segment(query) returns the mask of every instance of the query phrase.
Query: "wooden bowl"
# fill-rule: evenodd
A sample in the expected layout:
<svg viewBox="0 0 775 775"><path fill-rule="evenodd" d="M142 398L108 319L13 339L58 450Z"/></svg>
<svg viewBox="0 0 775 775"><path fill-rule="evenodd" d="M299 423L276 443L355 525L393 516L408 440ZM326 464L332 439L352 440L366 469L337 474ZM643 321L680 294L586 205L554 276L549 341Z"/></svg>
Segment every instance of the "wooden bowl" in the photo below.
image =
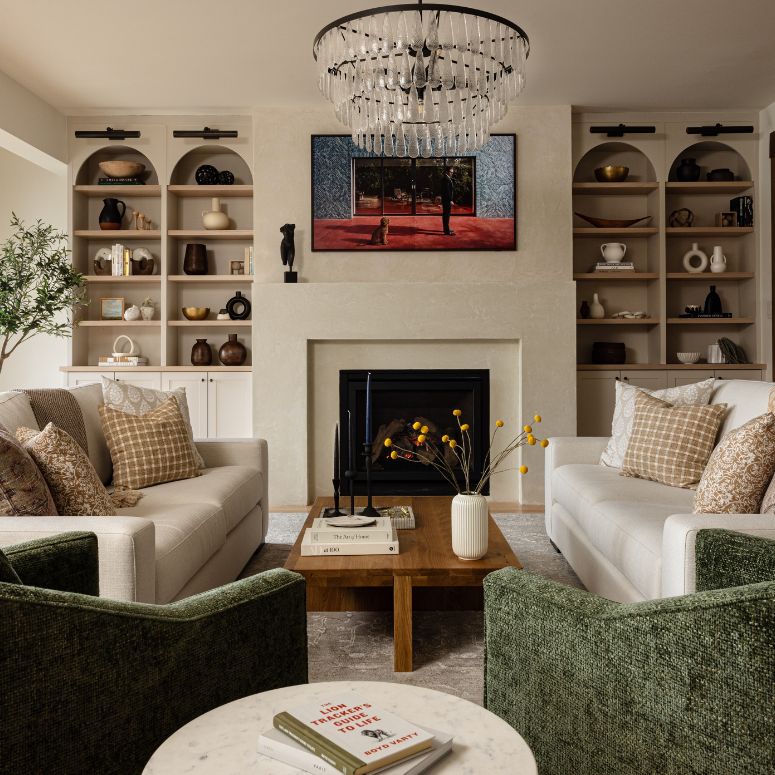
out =
<svg viewBox="0 0 775 775"><path fill-rule="evenodd" d="M578 217L586 221L592 225L599 228L626 228L643 221L647 221L652 216L645 216L633 219L606 219L589 216L576 212L575 213Z"/></svg>
<svg viewBox="0 0 775 775"><path fill-rule="evenodd" d="M210 312L210 308L200 307L183 307L182 312L185 318L192 321L199 321L207 319Z"/></svg>
<svg viewBox="0 0 775 775"><path fill-rule="evenodd" d="M629 173L629 169L627 166L617 165L607 165L595 169L594 172L595 177L598 182L622 182L626 180Z"/></svg>
<svg viewBox="0 0 775 775"><path fill-rule="evenodd" d="M106 176L116 178L123 178L136 177L143 173L145 169L145 165L138 162L119 160L112 160L110 161L104 161L99 163L99 168Z"/></svg>

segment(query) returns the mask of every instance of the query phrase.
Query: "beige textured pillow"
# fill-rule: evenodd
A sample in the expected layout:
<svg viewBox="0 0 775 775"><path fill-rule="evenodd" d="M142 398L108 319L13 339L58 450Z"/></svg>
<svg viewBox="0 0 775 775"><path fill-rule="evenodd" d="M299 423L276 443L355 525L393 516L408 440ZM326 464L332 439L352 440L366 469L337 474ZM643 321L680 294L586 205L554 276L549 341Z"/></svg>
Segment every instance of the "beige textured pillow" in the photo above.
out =
<svg viewBox="0 0 775 775"><path fill-rule="evenodd" d="M175 397L171 396L159 407L142 415L127 413L104 405L100 407L101 422L113 463L113 486L119 490L127 489L132 490L172 481L198 476L199 472L188 434Z"/></svg>
<svg viewBox="0 0 775 775"><path fill-rule="evenodd" d="M775 472L775 415L768 412L753 419L726 435L714 450L697 488L694 505L694 513L754 514L759 512L764 494Z"/></svg>
<svg viewBox="0 0 775 775"><path fill-rule="evenodd" d="M172 396L176 398L187 432L195 459L199 468L205 468L205 462L198 451L194 442L190 416L185 389L181 388L168 392L132 385L107 378L103 376L102 380L103 398L105 405L130 414L142 415L160 406Z"/></svg>
<svg viewBox="0 0 775 775"><path fill-rule="evenodd" d="M611 436L600 460L601 465L617 468L621 468L631 435L635 409L635 399L640 391L675 405L707 405L710 400L715 380L711 378L697 383L653 391L620 381L616 381L616 398L612 424Z"/></svg>
<svg viewBox="0 0 775 775"><path fill-rule="evenodd" d="M17 440L0 427L0 516L50 516L57 515L57 510L50 491L43 476L30 455Z"/></svg>
<svg viewBox="0 0 775 775"><path fill-rule="evenodd" d="M59 515L82 516L114 516L116 511L105 488L85 452L75 439L52 423L48 423L42 431L25 428L17 428L16 436L33 459L42 473L51 492Z"/></svg>
<svg viewBox="0 0 775 775"><path fill-rule="evenodd" d="M727 408L727 404L717 404L706 406L676 406L641 392L635 399L635 413L631 437L622 468L621 475L645 479L681 488L694 488L699 481L713 449L718 431Z"/></svg>

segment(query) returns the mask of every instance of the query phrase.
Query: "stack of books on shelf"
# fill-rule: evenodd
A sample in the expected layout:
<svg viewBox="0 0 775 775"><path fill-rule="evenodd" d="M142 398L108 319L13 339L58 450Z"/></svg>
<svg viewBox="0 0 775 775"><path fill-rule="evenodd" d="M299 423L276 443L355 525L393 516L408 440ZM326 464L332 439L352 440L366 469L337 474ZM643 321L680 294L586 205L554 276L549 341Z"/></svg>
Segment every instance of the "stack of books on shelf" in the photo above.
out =
<svg viewBox="0 0 775 775"><path fill-rule="evenodd" d="M377 517L373 524L360 527L356 525L343 527L332 523L330 519L316 517L311 528L306 529L301 546L301 556L399 554L399 544L396 530L389 517Z"/></svg>
<svg viewBox="0 0 775 775"><path fill-rule="evenodd" d="M613 262L599 261L595 264L594 271L597 272L611 272L622 271L635 272L634 262Z"/></svg>
<svg viewBox="0 0 775 775"><path fill-rule="evenodd" d="M272 728L258 737L258 753L310 773L361 775L380 773L387 775L420 775L452 748L452 735L419 726L353 697L343 697L334 702L307 705L279 713L274 716Z"/></svg>
<svg viewBox="0 0 775 775"><path fill-rule="evenodd" d="M132 367L145 366L149 365L148 357L123 355L119 356L111 355L113 356L99 356L98 361L98 366L103 367L107 366L118 367Z"/></svg>
<svg viewBox="0 0 775 775"><path fill-rule="evenodd" d="M118 185L144 185L144 181L136 177L117 178L111 177L101 177L97 180L99 185L111 185L109 186Z"/></svg>

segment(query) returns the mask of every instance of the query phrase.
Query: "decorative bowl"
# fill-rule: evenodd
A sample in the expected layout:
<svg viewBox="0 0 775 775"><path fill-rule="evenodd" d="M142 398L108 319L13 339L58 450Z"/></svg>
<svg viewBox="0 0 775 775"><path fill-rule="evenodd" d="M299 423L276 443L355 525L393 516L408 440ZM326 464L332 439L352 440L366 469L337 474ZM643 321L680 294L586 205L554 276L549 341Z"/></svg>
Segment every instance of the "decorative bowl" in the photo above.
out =
<svg viewBox="0 0 775 775"><path fill-rule="evenodd" d="M202 307L183 307L182 312L185 318L192 321L199 321L207 319L210 312L210 308Z"/></svg>
<svg viewBox="0 0 775 775"><path fill-rule="evenodd" d="M599 228L624 228L629 227L637 223L650 220L651 216L645 216L633 219L606 219L589 216L576 212L575 213L578 217L586 221L592 225Z"/></svg>
<svg viewBox="0 0 775 775"><path fill-rule="evenodd" d="M145 169L145 165L138 162L118 160L105 161L99 163L99 169L109 177L118 178L126 178L139 176Z"/></svg>
<svg viewBox="0 0 775 775"><path fill-rule="evenodd" d="M594 170L595 177L598 182L622 182L626 180L629 173L629 169L627 166L617 165L605 165Z"/></svg>
<svg viewBox="0 0 775 775"><path fill-rule="evenodd" d="M684 364L694 364L700 361L701 355L699 352L680 352L675 354L679 361Z"/></svg>

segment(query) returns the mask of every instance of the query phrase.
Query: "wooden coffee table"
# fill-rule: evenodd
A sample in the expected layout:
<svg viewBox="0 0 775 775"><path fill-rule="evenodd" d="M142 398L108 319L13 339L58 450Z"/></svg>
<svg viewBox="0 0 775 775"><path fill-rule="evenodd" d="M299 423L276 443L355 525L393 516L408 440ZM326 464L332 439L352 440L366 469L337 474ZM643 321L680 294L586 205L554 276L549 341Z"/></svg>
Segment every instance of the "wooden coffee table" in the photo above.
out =
<svg viewBox="0 0 775 775"><path fill-rule="evenodd" d="M454 556L451 546L451 497L381 497L375 499L375 506L411 504L416 518L416 528L398 531L400 555L301 557L300 551L303 529L294 545L284 568L303 574L307 583L307 611L369 611L392 610L394 621L394 671L412 672L412 610L478 610L482 608L482 580L489 573L507 566L522 567L494 520L489 516L489 543L487 555L479 561L463 561ZM332 504L332 498L317 498L303 527L308 528L323 508Z"/></svg>

